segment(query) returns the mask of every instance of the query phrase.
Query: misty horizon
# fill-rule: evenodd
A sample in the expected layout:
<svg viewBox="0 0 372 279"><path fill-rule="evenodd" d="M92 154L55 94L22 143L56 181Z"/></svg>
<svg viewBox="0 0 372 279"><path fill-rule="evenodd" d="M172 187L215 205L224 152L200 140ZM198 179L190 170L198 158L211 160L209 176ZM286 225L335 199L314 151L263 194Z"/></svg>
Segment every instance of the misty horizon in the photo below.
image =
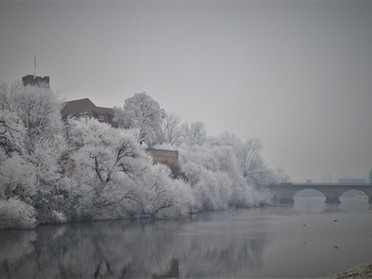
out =
<svg viewBox="0 0 372 279"><path fill-rule="evenodd" d="M147 92L167 111L180 115L183 121L200 121L205 123L208 135L215 136L228 131L243 139L257 137L263 141L263 159L270 168L282 167L294 181L335 182L340 178L367 178L372 165L371 128L372 110L372 2L304 1L260 2L256 1L222 2L215 1L145 2L120 1L116 2L0 2L0 35L2 42L0 53L0 81L11 83L34 71L34 54L37 55L37 75L50 76L52 89L65 101L88 98L98 106L108 107L123 106L124 100L140 92Z"/></svg>

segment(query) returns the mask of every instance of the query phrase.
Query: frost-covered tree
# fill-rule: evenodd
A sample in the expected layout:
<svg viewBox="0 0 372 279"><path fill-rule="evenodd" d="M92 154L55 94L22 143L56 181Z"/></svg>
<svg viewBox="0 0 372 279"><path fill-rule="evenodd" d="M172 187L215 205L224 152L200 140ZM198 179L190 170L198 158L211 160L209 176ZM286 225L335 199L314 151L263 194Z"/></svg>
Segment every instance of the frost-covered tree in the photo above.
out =
<svg viewBox="0 0 372 279"><path fill-rule="evenodd" d="M12 198L16 198L26 202L31 203L31 199L35 194L37 189L36 188L35 179L36 181L35 172L35 168L32 164L21 157L17 154L13 154L13 157L3 158L0 167L0 199L6 200Z"/></svg>
<svg viewBox="0 0 372 279"><path fill-rule="evenodd" d="M152 98L146 93L136 93L133 97L126 99L123 108L114 108L115 114L115 120L117 121L120 128L126 128L124 129L134 128L138 129L140 133L140 141L145 143L149 145L152 145L160 141L162 136L162 125L165 114L164 110L160 107L159 103Z"/></svg>
<svg viewBox="0 0 372 279"><path fill-rule="evenodd" d="M164 119L163 124L163 141L164 143L173 145L176 144L182 135L181 125L181 120L180 116L175 115L177 114L171 113L169 114L167 113Z"/></svg>
<svg viewBox="0 0 372 279"><path fill-rule="evenodd" d="M229 207L248 207L266 201L268 196L258 191L250 184L245 179L242 172L239 167L238 159L234 150L231 145L226 145L216 139L210 139L203 144L190 146L185 144L179 147L181 168L189 180L195 197L197 210L208 210L223 209Z"/></svg>
<svg viewBox="0 0 372 279"><path fill-rule="evenodd" d="M186 193L188 188L184 182L172 179L168 168L160 165L153 165L151 159L145 152L144 148L139 143L137 130L121 129L115 129L106 124L100 123L93 119L84 119L80 120L70 120L68 134L71 147L70 159L74 162L68 183L71 195L70 211L74 216L70 218L85 218L102 219L118 217L153 217L175 216L185 214L191 201L191 195Z"/></svg>
<svg viewBox="0 0 372 279"><path fill-rule="evenodd" d="M0 147L7 155L11 155L11 153L16 152L19 154L25 154L25 143L27 130L24 124L20 118L18 112L15 108L15 102L14 97L17 93L20 88L19 84L15 83L9 86L3 82L0 86Z"/></svg>
<svg viewBox="0 0 372 279"><path fill-rule="evenodd" d="M189 124L187 123L183 124L182 138L176 146L179 152L181 168L190 183L193 193L195 201L195 210L210 210L223 209L229 207L246 207L258 204L262 202L268 202L270 196L261 186L268 185L274 179L274 175L272 171L267 169L261 157L260 153L262 145L258 139L249 139L244 143L234 135L226 133L217 138L207 137L203 123L197 122ZM175 149L174 145L164 144L157 147L165 149Z"/></svg>
<svg viewBox="0 0 372 279"><path fill-rule="evenodd" d="M54 140L54 137L60 135L63 127L60 111L62 107L62 102L60 102L50 89L30 86L23 87L16 83L9 87L3 83L0 89L0 106L2 110L15 113L19 118L26 129L27 136L25 140L26 147L29 152L33 151L34 146L39 140L43 139Z"/></svg>
<svg viewBox="0 0 372 279"><path fill-rule="evenodd" d="M11 111L5 110L0 110L0 147L5 153L9 155L14 152L20 154L24 154L26 150L25 147L26 129L19 117L16 113Z"/></svg>
<svg viewBox="0 0 372 279"><path fill-rule="evenodd" d="M115 108L116 119L122 129L117 129L93 119L69 120L65 128L61 120L60 110L62 105L53 92L46 88L26 87L16 84L9 86L2 84L0 88L0 228L22 227L31 229L38 223L53 223L64 222L70 219L107 219L127 217L140 218L167 218L185 215L190 212L238 207L251 206L267 200L267 196L258 186L268 184L268 181L284 180L288 177L281 171L276 172L268 171L264 164L260 154L261 142L255 138L244 143L234 136L226 134L218 138L208 138L203 122L196 122L180 124L181 119L173 114L166 115L158 103L145 93L136 94L131 98L127 99L123 108ZM166 149L179 149L181 167L189 181L171 178L169 168L163 165L154 164L151 158L146 152L142 142L152 146L157 143L163 143Z"/></svg>
<svg viewBox="0 0 372 279"><path fill-rule="evenodd" d="M190 186L182 180L174 179L171 178L171 174L169 168L164 165L158 164L149 167L143 176L136 181L137 183L134 200L136 201L137 209L137 213L139 217L164 218L183 216L190 212L194 204L194 198L192 194Z"/></svg>
<svg viewBox="0 0 372 279"><path fill-rule="evenodd" d="M31 189L35 193L32 198L32 204L37 210L39 222L50 222L53 218L51 215L53 211L60 210L62 205L58 198L58 193L59 181L64 170L64 166L67 150L61 118L60 111L62 104L50 89L28 86L24 87L17 83L10 86L3 84L0 87L0 148L6 155L6 157L18 171L24 170L32 168L32 175L28 181L27 187ZM4 168L7 179L10 179L11 173L8 165L6 165L4 160L0 165ZM17 196L23 201L25 199L20 195Z"/></svg>
<svg viewBox="0 0 372 279"><path fill-rule="evenodd" d="M278 167L273 173L273 182L271 183L287 183L291 181L289 174L284 171L282 167Z"/></svg>
<svg viewBox="0 0 372 279"><path fill-rule="evenodd" d="M262 159L260 152L262 148L262 143L260 139L256 138L249 139L241 145L241 149L239 153L237 153L240 163L241 168L243 172L243 175L249 183L251 183L257 188L265 184L265 178L268 174L268 170L265 165Z"/></svg>
<svg viewBox="0 0 372 279"><path fill-rule="evenodd" d="M6 200L0 200L0 229L31 229L36 227L37 223L36 216L36 212L34 208L30 205L23 202L18 199L14 198L10 198Z"/></svg>
<svg viewBox="0 0 372 279"><path fill-rule="evenodd" d="M206 132L204 123L200 122L190 122L192 123L185 122L182 126L182 138L184 143L190 146L195 145L201 145L206 139Z"/></svg>
<svg viewBox="0 0 372 279"><path fill-rule="evenodd" d="M240 169L247 183L252 185L257 188L261 187L266 186L271 183L272 179L273 172L266 166L261 156L262 144L261 140L257 138L251 138L243 142L233 134L224 133L217 139L222 143L232 146L237 157Z"/></svg>
<svg viewBox="0 0 372 279"><path fill-rule="evenodd" d="M100 123L94 119L72 120L69 121L69 141L72 148L70 155L70 160L73 160L74 166L71 172L71 177L74 183L73 190L74 196L78 201L74 209L77 218L107 218L111 211L116 211L120 210L120 205L122 201L131 199L133 191L131 187L131 179L142 175L144 171L150 164L150 159L145 153L144 149L139 145L137 136L135 130L114 129L109 124Z"/></svg>

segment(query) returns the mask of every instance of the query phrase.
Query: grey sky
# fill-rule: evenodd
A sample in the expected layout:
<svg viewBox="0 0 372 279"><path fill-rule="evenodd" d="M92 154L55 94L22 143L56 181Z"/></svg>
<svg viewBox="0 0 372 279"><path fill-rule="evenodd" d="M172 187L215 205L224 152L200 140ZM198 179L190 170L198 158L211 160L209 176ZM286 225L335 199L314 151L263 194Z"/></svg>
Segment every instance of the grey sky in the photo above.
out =
<svg viewBox="0 0 372 279"><path fill-rule="evenodd" d="M183 120L205 122L209 135L215 135L228 130L242 138L257 137L262 139L264 146L263 156L268 165L274 168L281 165L296 182L309 178L319 181L330 175L336 180L343 175L366 178L372 164L372 1L214 1L88 2L0 2L0 81L12 82L33 71L33 54L37 53L37 74L50 76L52 86L59 95L67 100L89 97L98 106L122 106L125 99L138 92L146 91L166 109L182 116Z"/></svg>

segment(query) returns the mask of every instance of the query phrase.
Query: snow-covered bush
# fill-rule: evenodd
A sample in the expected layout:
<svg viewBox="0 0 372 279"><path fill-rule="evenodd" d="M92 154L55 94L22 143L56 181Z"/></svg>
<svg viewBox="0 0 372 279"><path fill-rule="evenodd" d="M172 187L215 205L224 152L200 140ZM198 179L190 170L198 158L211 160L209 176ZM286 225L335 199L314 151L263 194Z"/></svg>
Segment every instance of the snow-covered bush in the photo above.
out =
<svg viewBox="0 0 372 279"><path fill-rule="evenodd" d="M18 116L15 112L4 110L0 110L0 147L6 154L10 154L14 152L21 154L25 154L25 143L26 129Z"/></svg>
<svg viewBox="0 0 372 279"><path fill-rule="evenodd" d="M201 174L199 182L195 184L193 188L196 201L197 208L200 210L215 210L226 209L229 205L231 199L232 193L232 185L233 181L226 175L228 174L218 171L215 172L205 169Z"/></svg>
<svg viewBox="0 0 372 279"><path fill-rule="evenodd" d="M190 186L186 184L183 180L173 179L171 177L170 168L160 164L156 164L149 167L144 175L136 180L138 184L136 189L134 198L137 202L139 217L164 218L170 218L180 216L184 216L189 212L190 212L194 204L193 198Z"/></svg>
<svg viewBox="0 0 372 279"><path fill-rule="evenodd" d="M0 200L0 229L11 229L15 228L20 229L32 229L37 225L35 209L31 206L19 200L20 199L11 198L7 200Z"/></svg>
<svg viewBox="0 0 372 279"><path fill-rule="evenodd" d="M237 157L232 147L227 145L217 144L209 142L202 145L189 146L183 145L179 148L180 156L180 161L182 170L191 183L197 204L201 210L208 210L223 209L229 207L243 207L256 205L264 200L256 189L245 181L243 174L239 168Z"/></svg>
<svg viewBox="0 0 372 279"><path fill-rule="evenodd" d="M22 200L27 200L30 202L31 198L35 195L36 191L35 176L35 170L34 166L30 163L26 161L18 155L14 154L11 158L10 156L0 163L0 199L18 198Z"/></svg>
<svg viewBox="0 0 372 279"><path fill-rule="evenodd" d="M66 216L63 212L55 211L57 210L52 210L51 213L52 216L54 221L53 223L57 223L55 224L62 223L66 223L68 220Z"/></svg>

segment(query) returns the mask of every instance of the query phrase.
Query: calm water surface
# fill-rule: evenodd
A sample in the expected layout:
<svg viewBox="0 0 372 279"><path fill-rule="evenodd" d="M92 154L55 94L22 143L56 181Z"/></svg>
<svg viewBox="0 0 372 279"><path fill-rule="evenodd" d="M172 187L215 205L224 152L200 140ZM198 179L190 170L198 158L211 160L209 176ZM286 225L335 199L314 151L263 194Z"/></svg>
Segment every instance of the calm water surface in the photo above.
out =
<svg viewBox="0 0 372 279"><path fill-rule="evenodd" d="M171 221L122 221L96 222L49 226L42 226L32 231L0 231L0 278L124 278L139 277L143 278L190 277L240 277L244 278L271 277L320 277L333 274L350 268L360 263L372 263L372 211L366 197L360 198L343 198L340 205L325 205L322 198L296 198L295 205L257 208L200 214L190 219Z"/></svg>

